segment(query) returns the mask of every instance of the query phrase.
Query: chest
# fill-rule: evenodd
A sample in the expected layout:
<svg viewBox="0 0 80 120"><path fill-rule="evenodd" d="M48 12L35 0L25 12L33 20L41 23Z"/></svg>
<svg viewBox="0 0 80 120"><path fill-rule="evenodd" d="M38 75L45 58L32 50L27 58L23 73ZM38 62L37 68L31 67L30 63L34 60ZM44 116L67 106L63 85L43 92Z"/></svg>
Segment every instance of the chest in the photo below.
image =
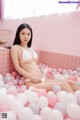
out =
<svg viewBox="0 0 80 120"><path fill-rule="evenodd" d="M36 60L37 58L37 54L33 51L29 50L31 51L24 50L23 48L23 50L19 52L19 60L22 61L27 61Z"/></svg>

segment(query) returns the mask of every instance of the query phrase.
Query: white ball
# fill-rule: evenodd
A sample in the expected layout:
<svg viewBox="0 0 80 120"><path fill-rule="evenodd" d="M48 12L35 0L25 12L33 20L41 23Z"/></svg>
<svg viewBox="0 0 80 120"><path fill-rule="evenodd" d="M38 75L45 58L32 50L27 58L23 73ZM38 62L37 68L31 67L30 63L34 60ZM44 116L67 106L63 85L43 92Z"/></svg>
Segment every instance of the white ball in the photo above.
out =
<svg viewBox="0 0 80 120"><path fill-rule="evenodd" d="M0 91L0 103L4 103L6 101L7 93L5 91L1 90Z"/></svg>
<svg viewBox="0 0 80 120"><path fill-rule="evenodd" d="M40 115L35 114L35 116L34 114L31 120L41 120L41 119Z"/></svg>
<svg viewBox="0 0 80 120"><path fill-rule="evenodd" d="M20 101L16 101L11 105L11 109L17 116L19 114L20 110L24 108L24 104Z"/></svg>
<svg viewBox="0 0 80 120"><path fill-rule="evenodd" d="M56 93L60 91L61 91L61 87L58 85L54 85L53 88L53 92Z"/></svg>
<svg viewBox="0 0 80 120"><path fill-rule="evenodd" d="M54 109L56 109L60 110L60 111L63 115L64 117L66 114L66 105L60 102L59 102L55 104Z"/></svg>
<svg viewBox="0 0 80 120"><path fill-rule="evenodd" d="M16 115L12 112L10 111L5 113L7 113L7 119L10 120L17 120Z"/></svg>
<svg viewBox="0 0 80 120"><path fill-rule="evenodd" d="M3 87L0 89L0 90L4 91L7 95L7 88Z"/></svg>
<svg viewBox="0 0 80 120"><path fill-rule="evenodd" d="M39 109L40 108L42 108L48 106L48 99L46 97L43 96L39 97L38 102Z"/></svg>
<svg viewBox="0 0 80 120"><path fill-rule="evenodd" d="M50 119L51 117L52 111L49 107L46 107L42 108L40 113L41 117L42 120L52 120Z"/></svg>
<svg viewBox="0 0 80 120"><path fill-rule="evenodd" d="M80 120L80 106L78 104L72 103L68 105L67 107L67 111L68 117L69 115L72 119L79 120Z"/></svg>
<svg viewBox="0 0 80 120"><path fill-rule="evenodd" d="M76 97L77 101L77 102L80 106L80 90L76 90L78 91L75 91L74 96Z"/></svg>
<svg viewBox="0 0 80 120"><path fill-rule="evenodd" d="M23 107L25 108L21 109L18 115L19 116L19 120L31 120L33 116L33 113L31 109L27 107Z"/></svg>
<svg viewBox="0 0 80 120"><path fill-rule="evenodd" d="M68 104L73 103L77 103L77 99L76 98L73 94L69 93L68 93L65 91L60 91L57 95L59 101L67 105Z"/></svg>
<svg viewBox="0 0 80 120"><path fill-rule="evenodd" d="M30 103L32 103L37 102L38 98L38 96L35 92L31 92L31 94L29 94L28 99Z"/></svg>
<svg viewBox="0 0 80 120"><path fill-rule="evenodd" d="M13 104L16 102L16 97L13 95L9 94L8 96L7 94L6 102L11 108L12 105Z"/></svg>
<svg viewBox="0 0 80 120"><path fill-rule="evenodd" d="M64 80L68 80L69 79L69 75L68 74L64 74L63 76Z"/></svg>
<svg viewBox="0 0 80 120"><path fill-rule="evenodd" d="M3 87L4 85L4 81L1 81L0 79L0 87Z"/></svg>
<svg viewBox="0 0 80 120"><path fill-rule="evenodd" d="M38 104L36 103L32 103L30 104L29 105L29 106L32 110L34 114L39 114L40 110Z"/></svg>
<svg viewBox="0 0 80 120"><path fill-rule="evenodd" d="M52 111L51 119L49 120L64 120L62 113L58 110L55 109L53 110Z"/></svg>
<svg viewBox="0 0 80 120"><path fill-rule="evenodd" d="M3 77L0 73L0 80L3 80Z"/></svg>
<svg viewBox="0 0 80 120"><path fill-rule="evenodd" d="M19 93L16 98L16 99L20 101L25 105L28 100L28 99L27 95L23 93Z"/></svg>

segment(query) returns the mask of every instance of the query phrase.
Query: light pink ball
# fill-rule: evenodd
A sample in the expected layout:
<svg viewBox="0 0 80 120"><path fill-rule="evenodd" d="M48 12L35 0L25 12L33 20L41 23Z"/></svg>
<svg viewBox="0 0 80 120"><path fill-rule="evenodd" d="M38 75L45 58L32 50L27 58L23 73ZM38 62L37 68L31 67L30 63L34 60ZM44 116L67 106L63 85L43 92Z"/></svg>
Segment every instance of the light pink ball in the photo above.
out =
<svg viewBox="0 0 80 120"><path fill-rule="evenodd" d="M72 69L68 69L68 72L72 72Z"/></svg>
<svg viewBox="0 0 80 120"><path fill-rule="evenodd" d="M25 92L26 90L26 88L22 87L21 90L21 92Z"/></svg>
<svg viewBox="0 0 80 120"><path fill-rule="evenodd" d="M78 79L78 75L74 75L74 79L77 80Z"/></svg>
<svg viewBox="0 0 80 120"><path fill-rule="evenodd" d="M42 96L46 96L47 94L47 93L46 89L39 89L37 93L39 97Z"/></svg>
<svg viewBox="0 0 80 120"><path fill-rule="evenodd" d="M53 106L54 108L54 106L58 101L58 100L55 94L54 93L52 94L47 94L48 104L48 106L52 108Z"/></svg>
<svg viewBox="0 0 80 120"><path fill-rule="evenodd" d="M17 95L18 93L15 89L13 90L8 91L8 94Z"/></svg>
<svg viewBox="0 0 80 120"><path fill-rule="evenodd" d="M52 73L52 68L48 68L48 69L47 73L51 75Z"/></svg>
<svg viewBox="0 0 80 120"><path fill-rule="evenodd" d="M64 72L63 71L62 68L58 68L57 72L58 71L60 73Z"/></svg>
<svg viewBox="0 0 80 120"><path fill-rule="evenodd" d="M0 112L6 112L10 110L10 107L8 105L4 104L0 104Z"/></svg>
<svg viewBox="0 0 80 120"><path fill-rule="evenodd" d="M24 88L19 87L18 90L19 93L21 93L25 92L26 89Z"/></svg>
<svg viewBox="0 0 80 120"><path fill-rule="evenodd" d="M13 84L13 82L8 82L7 84L10 86L14 85Z"/></svg>
<svg viewBox="0 0 80 120"><path fill-rule="evenodd" d="M21 77L22 76L18 75L17 74L16 79L21 79Z"/></svg>
<svg viewBox="0 0 80 120"><path fill-rule="evenodd" d="M18 85L15 87L20 88L20 86Z"/></svg>
<svg viewBox="0 0 80 120"><path fill-rule="evenodd" d="M15 80L15 77L13 76L10 77L12 78L10 79Z"/></svg>
<svg viewBox="0 0 80 120"><path fill-rule="evenodd" d="M20 80L18 84L21 86L24 85L25 81L24 83L24 80Z"/></svg>
<svg viewBox="0 0 80 120"><path fill-rule="evenodd" d="M79 78L80 76L80 71L78 74Z"/></svg>
<svg viewBox="0 0 80 120"><path fill-rule="evenodd" d="M35 88L31 88L33 89L30 91L36 92L38 94L39 89Z"/></svg>
<svg viewBox="0 0 80 120"><path fill-rule="evenodd" d="M69 76L69 79L75 81L75 80L74 76Z"/></svg>

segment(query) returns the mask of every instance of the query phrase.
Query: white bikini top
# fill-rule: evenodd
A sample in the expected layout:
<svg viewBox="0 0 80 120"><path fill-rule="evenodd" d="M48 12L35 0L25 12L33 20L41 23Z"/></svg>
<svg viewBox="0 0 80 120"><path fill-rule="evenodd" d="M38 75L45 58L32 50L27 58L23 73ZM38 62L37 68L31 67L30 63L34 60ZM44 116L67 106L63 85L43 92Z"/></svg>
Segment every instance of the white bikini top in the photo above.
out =
<svg viewBox="0 0 80 120"><path fill-rule="evenodd" d="M35 59L39 58L38 57L37 53L31 48L30 47L31 53L31 54L24 48L20 47L22 48L22 53L23 51L22 56L22 61L27 61Z"/></svg>

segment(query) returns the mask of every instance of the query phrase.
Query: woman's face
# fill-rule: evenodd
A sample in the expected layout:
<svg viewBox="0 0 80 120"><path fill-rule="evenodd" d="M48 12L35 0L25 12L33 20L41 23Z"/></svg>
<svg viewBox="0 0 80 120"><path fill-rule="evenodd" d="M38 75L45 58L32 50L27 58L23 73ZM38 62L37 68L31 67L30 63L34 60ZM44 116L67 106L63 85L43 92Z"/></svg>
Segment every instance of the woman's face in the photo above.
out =
<svg viewBox="0 0 80 120"><path fill-rule="evenodd" d="M25 28L21 30L19 36L22 44L27 44L31 38L31 31L27 28Z"/></svg>

